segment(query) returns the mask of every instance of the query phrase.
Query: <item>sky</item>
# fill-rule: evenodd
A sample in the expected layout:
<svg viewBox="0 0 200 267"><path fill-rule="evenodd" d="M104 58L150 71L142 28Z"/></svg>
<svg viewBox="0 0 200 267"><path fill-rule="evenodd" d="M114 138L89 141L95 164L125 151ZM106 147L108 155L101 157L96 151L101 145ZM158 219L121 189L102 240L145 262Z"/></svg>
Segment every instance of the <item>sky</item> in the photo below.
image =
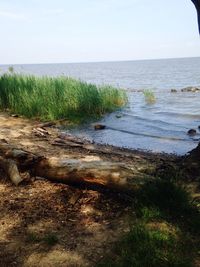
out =
<svg viewBox="0 0 200 267"><path fill-rule="evenodd" d="M112 61L166 58L185 57L191 57L200 56L200 39L198 33L196 14L195 8L190 0L0 0L0 64L52 63L85 62Z"/></svg>

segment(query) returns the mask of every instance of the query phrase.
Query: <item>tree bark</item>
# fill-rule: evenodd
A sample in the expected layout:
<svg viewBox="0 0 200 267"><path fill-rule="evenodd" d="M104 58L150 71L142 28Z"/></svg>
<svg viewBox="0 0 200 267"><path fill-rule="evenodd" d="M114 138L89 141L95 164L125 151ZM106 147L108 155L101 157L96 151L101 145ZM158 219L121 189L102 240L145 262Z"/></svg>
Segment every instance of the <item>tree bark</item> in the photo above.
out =
<svg viewBox="0 0 200 267"><path fill-rule="evenodd" d="M200 0L191 0L195 6L197 11L198 20L199 32L200 34Z"/></svg>
<svg viewBox="0 0 200 267"><path fill-rule="evenodd" d="M129 190L132 186L130 180L131 176L133 176L131 169L126 168L124 164L107 162L105 161L99 161L85 162L80 160L72 159L67 159L51 158L41 160L35 167L35 174L39 176L44 177L50 180L55 181L71 184L81 184L97 186L102 186L107 187L113 189L121 189Z"/></svg>
<svg viewBox="0 0 200 267"><path fill-rule="evenodd" d="M4 159L4 158L0 156L0 166L5 172L9 178L12 182L13 183L17 186L19 184L23 181L23 178L20 176L19 171L17 165L15 161L10 159Z"/></svg>
<svg viewBox="0 0 200 267"><path fill-rule="evenodd" d="M186 173L188 173L192 179L196 180L196 177L199 181L200 173L200 142L197 147L189 152L188 155L184 156L182 161L183 167Z"/></svg>

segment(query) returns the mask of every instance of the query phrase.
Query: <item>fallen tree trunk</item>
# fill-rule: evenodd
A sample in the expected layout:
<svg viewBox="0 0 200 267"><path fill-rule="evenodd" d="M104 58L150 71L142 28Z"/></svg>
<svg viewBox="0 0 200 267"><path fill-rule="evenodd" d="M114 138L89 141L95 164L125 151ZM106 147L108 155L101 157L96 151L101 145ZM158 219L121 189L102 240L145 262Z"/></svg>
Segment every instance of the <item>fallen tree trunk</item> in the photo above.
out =
<svg viewBox="0 0 200 267"><path fill-rule="evenodd" d="M15 148L8 144L5 140L1 140L0 145L0 168L3 169L6 174L11 181L16 185L20 184L24 179L20 175L19 169L21 171L29 169L42 159L42 157L38 156L20 149Z"/></svg>
<svg viewBox="0 0 200 267"><path fill-rule="evenodd" d="M131 170L127 168L122 164L100 161L85 162L80 160L72 159L73 160L65 159L52 158L41 160L35 167L35 172L38 176L45 177L50 180L55 181L72 184L77 184L94 185L105 186L109 188L116 189L130 189L131 184L130 179L133 175Z"/></svg>
<svg viewBox="0 0 200 267"><path fill-rule="evenodd" d="M138 177L133 179L133 171L124 164L102 161L97 161L87 162L82 160L72 159L48 158L41 157L23 150L17 149L6 143L0 142L0 167L4 169L12 182L16 185L20 184L23 180L19 173L18 169L23 171L28 170L32 175L45 178L52 181L65 183L66 184L75 184L97 186L102 186L110 189L125 190L132 190L135 185L138 185Z"/></svg>
<svg viewBox="0 0 200 267"><path fill-rule="evenodd" d="M4 159L4 158L0 156L0 166L5 172L9 178L16 186L22 182L23 180L24 179L20 176L19 171L17 165L15 161L10 159Z"/></svg>

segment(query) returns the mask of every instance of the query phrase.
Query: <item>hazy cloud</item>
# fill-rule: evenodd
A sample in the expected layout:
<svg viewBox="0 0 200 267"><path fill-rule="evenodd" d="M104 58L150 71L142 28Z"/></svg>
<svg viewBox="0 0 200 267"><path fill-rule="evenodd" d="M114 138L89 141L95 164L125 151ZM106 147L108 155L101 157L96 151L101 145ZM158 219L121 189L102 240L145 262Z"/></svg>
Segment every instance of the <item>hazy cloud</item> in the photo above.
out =
<svg viewBox="0 0 200 267"><path fill-rule="evenodd" d="M4 11L0 11L0 17L11 19L16 20L22 20L26 19L26 15L25 17L24 15L17 12Z"/></svg>
<svg viewBox="0 0 200 267"><path fill-rule="evenodd" d="M44 15L59 15L64 13L66 11L64 9L60 8L56 8L54 9L48 9L44 11Z"/></svg>

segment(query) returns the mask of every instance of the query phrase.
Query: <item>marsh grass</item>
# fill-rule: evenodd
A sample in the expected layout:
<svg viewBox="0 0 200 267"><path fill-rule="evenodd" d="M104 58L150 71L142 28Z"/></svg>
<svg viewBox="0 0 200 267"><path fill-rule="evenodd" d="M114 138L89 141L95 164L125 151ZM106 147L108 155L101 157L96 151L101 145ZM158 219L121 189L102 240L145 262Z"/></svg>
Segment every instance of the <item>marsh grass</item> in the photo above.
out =
<svg viewBox="0 0 200 267"><path fill-rule="evenodd" d="M151 90L144 90L143 93L145 100L146 103L149 104L154 104L156 102L156 98L154 92Z"/></svg>
<svg viewBox="0 0 200 267"><path fill-rule="evenodd" d="M13 74L5 74L0 77L0 109L2 110L9 109L11 112L31 118L39 118L42 120L69 119L73 121L79 119L99 117L107 112L111 112L120 107L126 104L127 100L126 94L123 90L117 89L110 86L98 86L70 78L62 77L53 78L49 77L43 77L27 76L11 73Z"/></svg>
<svg viewBox="0 0 200 267"><path fill-rule="evenodd" d="M13 66L9 66L8 69L8 70L10 73L14 73L14 67Z"/></svg>

